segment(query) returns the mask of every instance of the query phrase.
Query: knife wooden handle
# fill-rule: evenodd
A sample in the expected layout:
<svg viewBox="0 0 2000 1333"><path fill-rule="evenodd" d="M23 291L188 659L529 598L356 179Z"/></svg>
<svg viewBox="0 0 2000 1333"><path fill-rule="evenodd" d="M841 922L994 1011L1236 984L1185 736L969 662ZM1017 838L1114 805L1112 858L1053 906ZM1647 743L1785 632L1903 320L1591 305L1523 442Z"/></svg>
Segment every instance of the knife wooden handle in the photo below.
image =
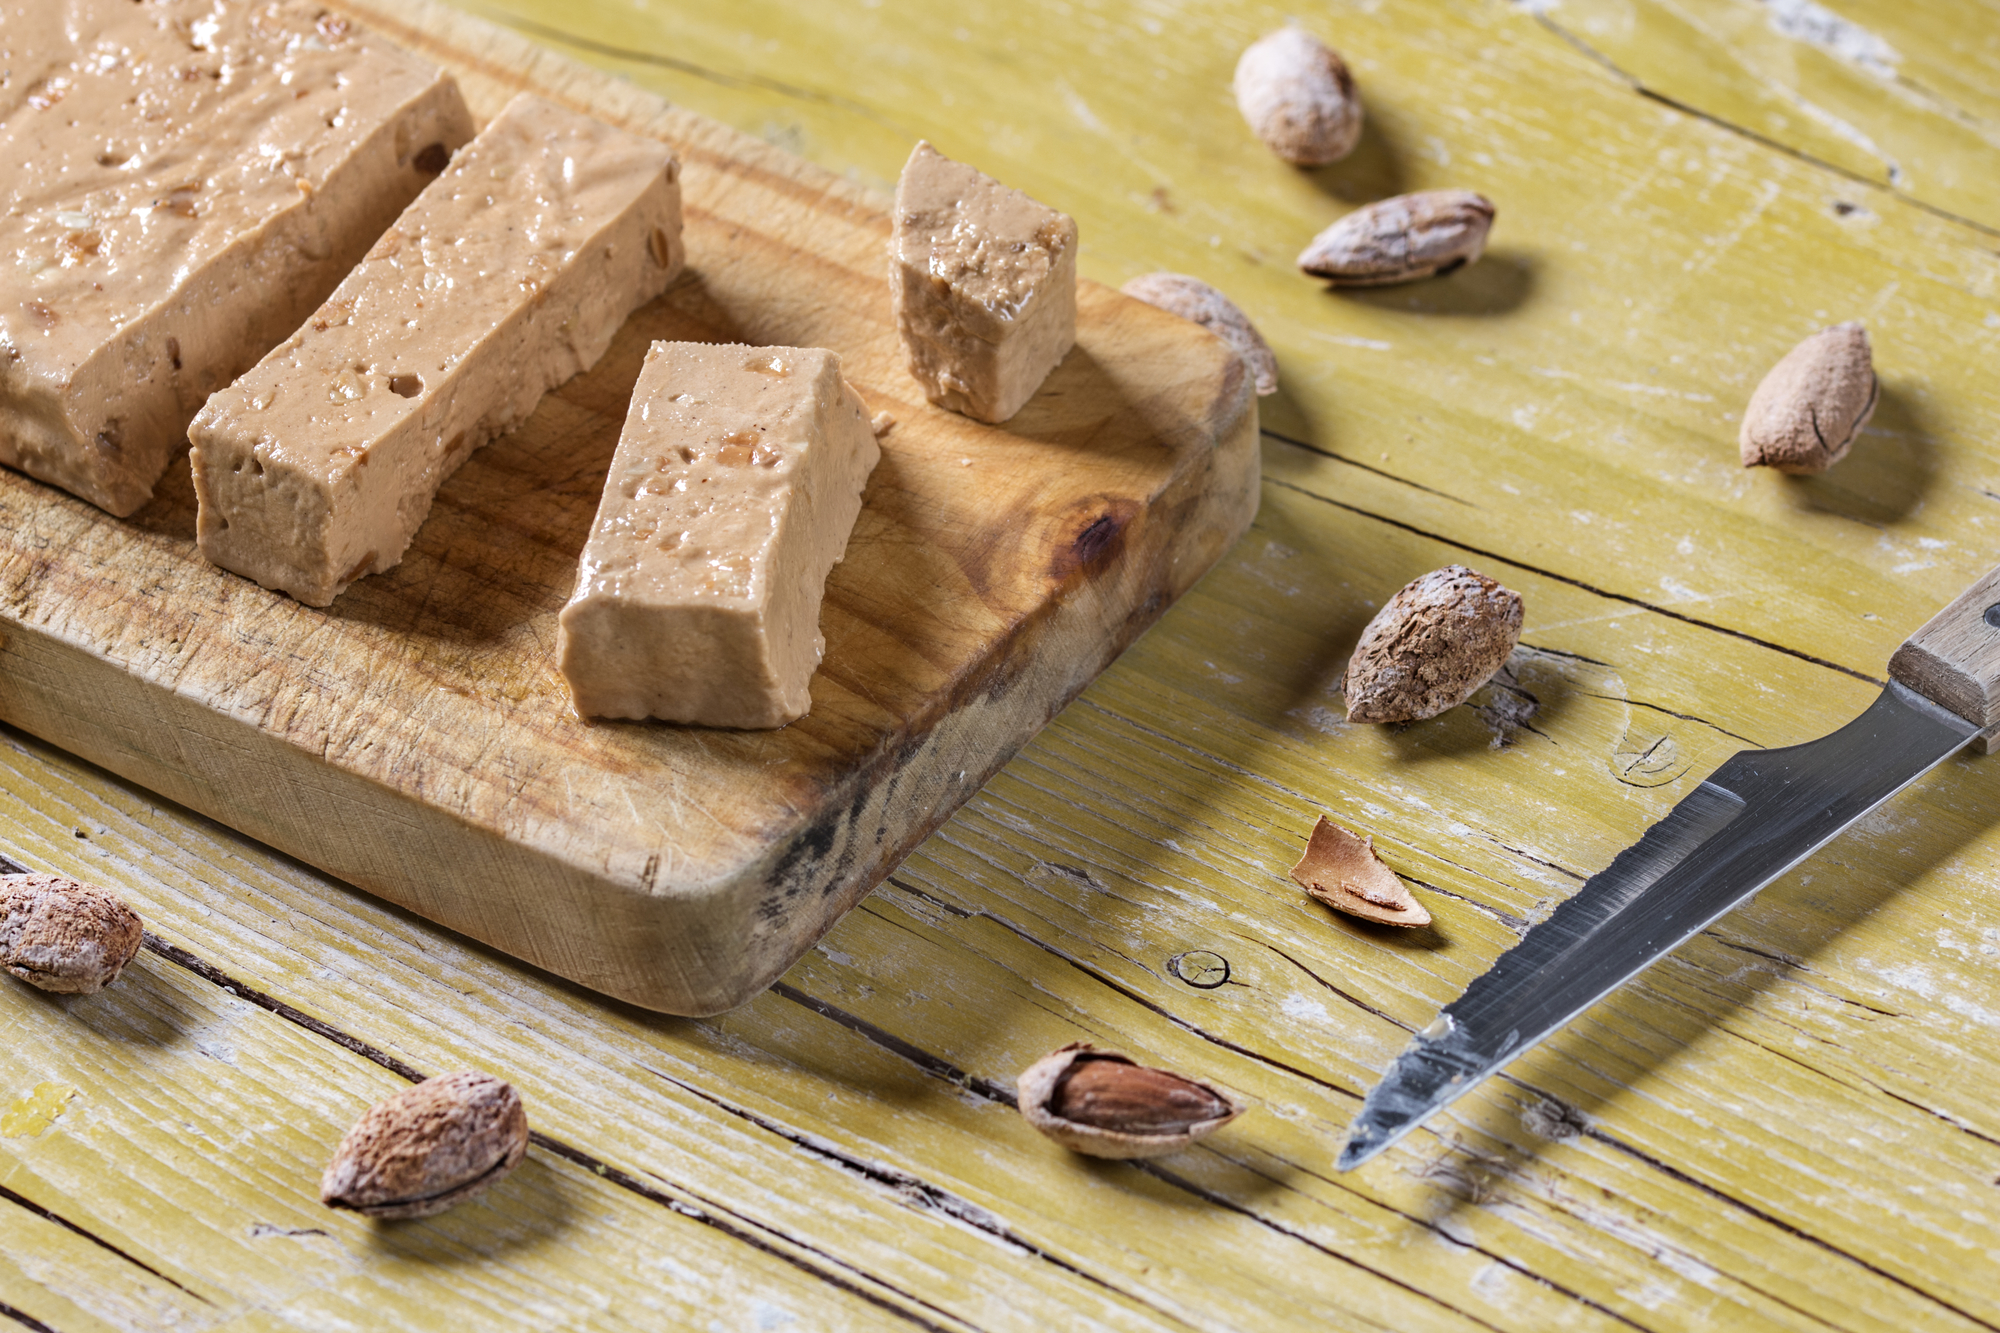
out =
<svg viewBox="0 0 2000 1333"><path fill-rule="evenodd" d="M1995 568L1905 640L1890 661L1890 676L1937 704L1987 730L2000 724L2000 568Z"/></svg>

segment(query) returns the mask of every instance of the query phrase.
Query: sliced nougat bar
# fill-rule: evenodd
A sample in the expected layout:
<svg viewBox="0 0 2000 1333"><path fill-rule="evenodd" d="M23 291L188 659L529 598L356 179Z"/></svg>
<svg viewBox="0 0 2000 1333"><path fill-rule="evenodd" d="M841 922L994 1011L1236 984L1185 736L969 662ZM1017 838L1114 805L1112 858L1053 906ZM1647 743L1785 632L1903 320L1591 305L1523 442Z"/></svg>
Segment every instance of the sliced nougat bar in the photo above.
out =
<svg viewBox="0 0 2000 1333"><path fill-rule="evenodd" d="M213 0L40 0L30 16L7 16L4 53L11 72L0 103L0 460L122 516L145 504L205 397L247 369L300 323L474 131L471 119L450 76L303 0L220 5Z"/></svg>
<svg viewBox="0 0 2000 1333"><path fill-rule="evenodd" d="M890 268L892 296L910 370L932 402L986 422L1006 421L1030 398L1075 342L1077 229L1073 220L919 142L903 170L896 193Z"/></svg>
<svg viewBox="0 0 2000 1333"><path fill-rule="evenodd" d="M514 98L402 215L316 314L245 376L210 399L191 427L200 549L212 562L316 606L326 606L355 579L397 565L445 479L479 446L525 420L546 392L596 363L631 310L660 294L683 262L677 163L667 146L525 94Z"/></svg>
<svg viewBox="0 0 2000 1333"><path fill-rule="evenodd" d="M581 563L578 587L560 616L559 659L579 713L591 716L662 719L728 727L776 727L803 715L810 706L808 685L825 649L819 619L826 577L845 552L867 478L881 456L866 409L842 376L840 358L830 350L658 342L649 351Z"/></svg>

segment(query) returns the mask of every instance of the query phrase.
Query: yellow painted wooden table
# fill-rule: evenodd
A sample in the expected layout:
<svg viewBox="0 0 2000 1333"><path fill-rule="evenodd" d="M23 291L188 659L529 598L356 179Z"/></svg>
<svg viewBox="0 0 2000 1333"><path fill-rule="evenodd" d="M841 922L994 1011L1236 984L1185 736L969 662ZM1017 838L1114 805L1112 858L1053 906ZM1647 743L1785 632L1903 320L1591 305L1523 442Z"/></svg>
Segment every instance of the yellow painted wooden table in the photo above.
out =
<svg viewBox="0 0 2000 1333"><path fill-rule="evenodd" d="M421 922L13 731L0 735L0 839L15 860L115 886L157 936L111 992L77 1000L0 987L0 1329L310 1329L1996 1329L2000 1319L2000 759L1959 758L1384 1157L1345 1177L1330 1166L1361 1092L1439 1006L1734 748L1811 739L1862 709L1901 637L2000 557L2000 4L1990 0L1546 0L1327 4L1310 18L1355 67L1370 127L1352 159L1312 173L1285 168L1249 137L1227 89L1236 52L1286 16L1280 5L1149 0L495 1L474 11L877 187L920 135L1077 216L1087 274L1112 283L1160 267L1199 275L1235 295L1278 349L1284 388L1265 404L1263 512L1225 562L772 991L721 1019L672 1020L608 1002ZM421 1073L471 1066L514 1081L540 1134L524 1168L480 1201L425 1222L377 1226L320 1208L314 1185L334 1141L365 1105ZM1336 678L1362 623L1403 581L1459 560L1522 592L1528 626L1506 676L1445 717L1400 731L1344 724ZM1252 1109L1203 1146L1145 1167L1084 1161L1037 1137L1007 1105L1013 1076L1041 1053L1081 1037L1227 1084ZM1868 321L1884 386L1880 409L1849 460L1821 479L1743 472L1735 419L1761 371L1808 331L1849 317ZM1500 208L1488 258L1446 280L1361 294L1327 294L1289 266L1305 239L1359 201L1446 184L1484 190ZM1437 916L1433 931L1394 935L1327 914L1283 877L1319 812L1369 832Z"/></svg>

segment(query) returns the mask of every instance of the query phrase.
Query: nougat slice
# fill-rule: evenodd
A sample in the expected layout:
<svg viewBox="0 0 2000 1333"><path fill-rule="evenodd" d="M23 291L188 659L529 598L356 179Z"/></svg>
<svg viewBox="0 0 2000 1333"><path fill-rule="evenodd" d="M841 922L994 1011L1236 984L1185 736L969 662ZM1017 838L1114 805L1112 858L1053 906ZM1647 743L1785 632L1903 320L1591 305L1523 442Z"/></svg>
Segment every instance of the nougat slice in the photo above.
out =
<svg viewBox="0 0 2000 1333"><path fill-rule="evenodd" d="M438 487L479 446L523 421L547 391L595 364L631 311L660 293L683 265L677 162L667 147L524 93L512 100L418 197L316 313L242 379L212 397L191 427L200 549L210 561L316 606L326 606L355 579L396 566L428 512Z"/></svg>
<svg viewBox="0 0 2000 1333"><path fill-rule="evenodd" d="M827 573L842 557L880 451L861 400L843 378L839 356L824 349L656 342L648 353L582 559L577 590L560 615L559 662L579 712L588 716L660 719L725 727L770 728L803 716L810 706L808 685L825 649L819 619Z"/></svg>
<svg viewBox="0 0 2000 1333"><path fill-rule="evenodd" d="M122 517L146 504L200 404L299 326L474 130L455 83L443 72L312 4L281 0L225 5L209 0L45 0L28 15L7 18L4 54L12 74L0 102L0 460Z"/></svg>
<svg viewBox="0 0 2000 1333"><path fill-rule="evenodd" d="M903 170L896 193L890 267L892 299L910 371L932 402L989 423L1007 421L1030 398L1075 342L1077 227L1072 219L919 142Z"/></svg>

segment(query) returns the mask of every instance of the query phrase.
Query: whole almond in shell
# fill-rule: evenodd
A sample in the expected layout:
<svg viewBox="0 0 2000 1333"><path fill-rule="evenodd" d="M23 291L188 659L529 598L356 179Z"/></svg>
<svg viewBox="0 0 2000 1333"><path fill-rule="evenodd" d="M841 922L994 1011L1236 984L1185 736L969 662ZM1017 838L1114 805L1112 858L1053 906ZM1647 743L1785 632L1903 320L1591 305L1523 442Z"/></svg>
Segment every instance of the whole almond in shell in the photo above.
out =
<svg viewBox="0 0 2000 1333"><path fill-rule="evenodd" d="M1318 166L1338 160L1353 151L1362 131L1363 113L1351 76L1341 57L1314 36L1297 27L1285 27L1262 38L1244 51L1235 70L1233 85L1239 109L1253 131L1277 156L1297 166Z"/></svg>
<svg viewBox="0 0 2000 1333"><path fill-rule="evenodd" d="M1232 1098L1212 1086L1168 1071L1142 1066L1122 1055L1079 1042L1061 1048L1033 1064L1020 1077L1017 1084L1020 1111L1031 1126L1074 1152L1105 1158L1128 1159L1156 1156L1182 1149L1238 1117L1244 1108Z"/></svg>
<svg viewBox="0 0 2000 1333"><path fill-rule="evenodd" d="M1306 273L1329 280L1336 287L1377 286L1416 280L1453 271L1481 257L1495 214L1494 205L1484 196L1470 190L1444 189L1398 196L1359 208L1320 233L1301 254L1297 263Z"/></svg>
<svg viewBox="0 0 2000 1333"><path fill-rule="evenodd" d="M521 1099L511 1085L486 1073L463 1071L431 1078L394 1094L370 1107L341 1141L321 1180L321 1198L326 1205L382 1219L420 1218L433 1215L484 1191L519 1165L528 1145L529 1129Z"/></svg>
<svg viewBox="0 0 2000 1333"><path fill-rule="evenodd" d="M1291 875L1312 897L1339 911L1378 923L1415 928L1430 924L1431 916L1392 869L1375 853L1371 837L1360 837L1322 817L1317 822L1307 848Z"/></svg>
<svg viewBox="0 0 2000 1333"><path fill-rule="evenodd" d="M1793 474L1817 474L1841 460L1870 418L1880 395L1868 336L1861 322L1851 321L1820 330L1797 345L1768 372L1748 403L1738 437L1744 467L1768 466Z"/></svg>
<svg viewBox="0 0 2000 1333"><path fill-rule="evenodd" d="M1253 375L1257 395L1269 395L1277 390L1277 363L1269 346L1241 310L1216 288L1186 275L1158 272L1131 279L1120 290L1125 294L1204 326L1235 349Z"/></svg>
<svg viewBox="0 0 2000 1333"><path fill-rule="evenodd" d="M142 921L120 897L100 888L58 875L27 873L0 876L0 965L20 979L48 992L89 995L112 983L137 952L143 937Z"/></svg>
<svg viewBox="0 0 2000 1333"><path fill-rule="evenodd" d="M1519 595L1469 568L1454 564L1421 576L1400 590L1369 622L1346 669L1342 684L1349 722L1398 722L1428 719L1463 702L1505 663L1518 641L1523 621L1523 604Z"/></svg>

